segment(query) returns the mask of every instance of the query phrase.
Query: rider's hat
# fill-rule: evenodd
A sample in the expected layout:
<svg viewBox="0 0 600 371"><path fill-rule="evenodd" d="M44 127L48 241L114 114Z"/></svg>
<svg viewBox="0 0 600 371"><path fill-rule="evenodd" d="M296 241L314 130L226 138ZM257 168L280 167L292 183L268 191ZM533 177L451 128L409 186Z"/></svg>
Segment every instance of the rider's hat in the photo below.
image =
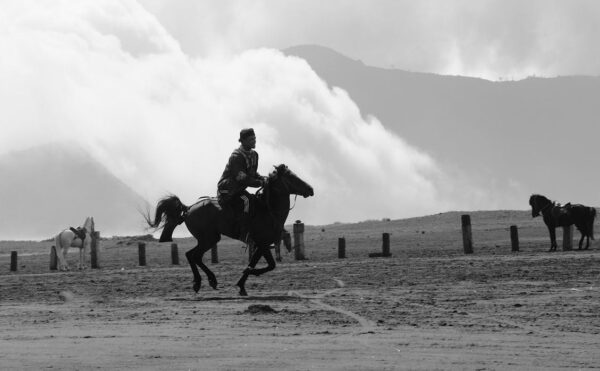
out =
<svg viewBox="0 0 600 371"><path fill-rule="evenodd" d="M239 140L240 142L245 139L251 136L255 136L255 134L253 128L245 128L240 131L240 136Z"/></svg>

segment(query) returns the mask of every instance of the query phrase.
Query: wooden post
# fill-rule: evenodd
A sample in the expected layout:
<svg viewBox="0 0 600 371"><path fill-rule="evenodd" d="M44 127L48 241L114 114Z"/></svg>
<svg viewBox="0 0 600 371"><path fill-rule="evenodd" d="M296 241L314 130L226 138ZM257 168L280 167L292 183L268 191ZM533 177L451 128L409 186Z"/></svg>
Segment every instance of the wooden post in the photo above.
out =
<svg viewBox="0 0 600 371"><path fill-rule="evenodd" d="M98 269L99 267L99 249L100 237L100 233L99 231L95 231L92 236L91 244L90 259L91 268L94 269Z"/></svg>
<svg viewBox="0 0 600 371"><path fill-rule="evenodd" d="M56 246L52 245L50 251L50 262L49 269L52 270L57 270L57 257Z"/></svg>
<svg viewBox="0 0 600 371"><path fill-rule="evenodd" d="M381 252L371 253L368 254L369 257L389 257L391 256L390 251L390 244L389 233L383 233L382 238L382 250Z"/></svg>
<svg viewBox="0 0 600 371"><path fill-rule="evenodd" d="M472 237L471 224L470 215L462 215L461 219L462 225L463 246L465 254L473 254L473 246Z"/></svg>
<svg viewBox="0 0 600 371"><path fill-rule="evenodd" d="M138 245L138 252L139 262L139 266L145 266L146 264L145 248L146 246L144 242L139 242Z"/></svg>
<svg viewBox="0 0 600 371"><path fill-rule="evenodd" d="M389 233L383 233L382 238L382 255L383 257L387 257L391 256L390 251L390 237Z"/></svg>
<svg viewBox="0 0 600 371"><path fill-rule="evenodd" d="M172 243L171 246L171 260L173 265L179 265L178 244L177 246L177 243Z"/></svg>
<svg viewBox="0 0 600 371"><path fill-rule="evenodd" d="M11 251L11 258L10 267L10 271L16 272L17 270L17 251Z"/></svg>
<svg viewBox="0 0 600 371"><path fill-rule="evenodd" d="M340 258L341 259L346 257L345 252L346 245L345 238L338 238L338 258Z"/></svg>
<svg viewBox="0 0 600 371"><path fill-rule="evenodd" d="M213 264L217 264L219 262L218 259L218 255L217 244L215 244L211 249L211 261Z"/></svg>
<svg viewBox="0 0 600 371"><path fill-rule="evenodd" d="M303 239L304 228L304 224L299 220L297 220L293 227L294 242L295 258L297 260L305 260L304 237Z"/></svg>
<svg viewBox="0 0 600 371"><path fill-rule="evenodd" d="M511 225L510 228L511 247L511 251L516 252L520 251L519 250L519 246L518 229L516 225Z"/></svg>
<svg viewBox="0 0 600 371"><path fill-rule="evenodd" d="M574 228L573 230L573 225L569 225L571 226L567 226L563 227L563 251L571 251L573 246L573 234Z"/></svg>

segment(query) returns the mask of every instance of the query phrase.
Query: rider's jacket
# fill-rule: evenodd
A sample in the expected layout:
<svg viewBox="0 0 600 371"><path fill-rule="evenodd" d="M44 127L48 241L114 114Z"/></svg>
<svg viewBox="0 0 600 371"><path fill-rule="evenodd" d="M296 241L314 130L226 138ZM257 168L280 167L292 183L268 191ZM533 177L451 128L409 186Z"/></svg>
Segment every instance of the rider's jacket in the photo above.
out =
<svg viewBox="0 0 600 371"><path fill-rule="evenodd" d="M262 177L257 173L258 163L258 153L252 149L246 150L241 146L234 150L231 155L220 179L218 183L218 198L220 203L227 202L245 190L248 186L253 187L258 187L262 185Z"/></svg>

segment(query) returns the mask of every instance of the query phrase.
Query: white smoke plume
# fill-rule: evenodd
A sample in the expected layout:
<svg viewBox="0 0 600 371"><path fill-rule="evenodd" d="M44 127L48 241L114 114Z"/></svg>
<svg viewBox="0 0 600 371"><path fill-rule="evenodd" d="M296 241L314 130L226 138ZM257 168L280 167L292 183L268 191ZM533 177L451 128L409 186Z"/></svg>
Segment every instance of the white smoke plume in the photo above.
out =
<svg viewBox="0 0 600 371"><path fill-rule="evenodd" d="M175 193L188 205L200 196L215 194L217 181L232 150L238 145L237 139L240 128L253 127L257 133L260 161L259 172L266 175L276 164L285 163L315 188L315 197L298 201L290 217L311 224L411 216L477 205L479 190L464 186L467 182L449 179L431 158L387 131L376 118L363 119L359 109L343 90L328 87L311 69L306 62L271 49L248 50L231 56L192 57L182 51L179 44L151 14L134 1L87 0L69 1L29 1L2 2L0 9L0 88L2 132L0 136L0 154L49 142L77 141L122 180L153 203L167 192Z"/></svg>

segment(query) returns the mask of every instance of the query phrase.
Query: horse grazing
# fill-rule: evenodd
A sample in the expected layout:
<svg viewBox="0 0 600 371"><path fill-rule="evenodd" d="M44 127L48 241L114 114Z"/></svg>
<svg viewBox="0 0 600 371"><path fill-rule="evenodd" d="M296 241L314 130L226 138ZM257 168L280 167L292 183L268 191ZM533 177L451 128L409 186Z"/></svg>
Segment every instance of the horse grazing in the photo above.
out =
<svg viewBox="0 0 600 371"><path fill-rule="evenodd" d="M197 240L197 245L185 254L194 275L193 288L195 292L199 291L202 279L197 267L200 267L207 277L209 284L213 289L217 289L217 280L215 275L202 261L203 255L220 241L222 234L235 239L241 239L240 234L235 222L236 218L231 208L221 208L215 198L204 197L191 206L184 205L177 196L171 195L161 200L157 203L154 221L146 214L146 221L150 227L163 229L159 242L167 242L172 241L172 233L177 225L184 223L190 232ZM290 195L300 195L306 198L314 195L313 188L307 183L294 174L286 165L281 164L268 176L266 184L263 189L256 193L255 212L249 226L250 234L255 244L255 249L251 256L249 264L236 284L239 288L239 295L247 296L245 283L249 275L258 276L274 269L276 265L269 246L280 242L285 222L290 210ZM262 256L268 265L261 269L254 268Z"/></svg>
<svg viewBox="0 0 600 371"><path fill-rule="evenodd" d="M82 227L65 229L55 236L56 253L58 260L58 268L62 271L68 271L69 269L67 258L67 254L70 247L78 247L80 252L78 267L78 269L86 269L85 258L90 248L95 228L93 217L87 217Z"/></svg>
<svg viewBox="0 0 600 371"><path fill-rule="evenodd" d="M564 207L576 228L580 231L581 235L579 243L579 250L581 250L584 238L587 238L585 249L589 249L590 239L594 240L593 232L594 228L594 223L596 215L596 209L594 208L579 204L575 204L567 203Z"/></svg>
<svg viewBox="0 0 600 371"><path fill-rule="evenodd" d="M584 237L587 237L587 241L586 250L589 246L589 238L594 239L593 234L593 225L596 213L596 209L578 204L572 204L568 203L564 207L539 194L534 194L529 198L529 203L532 208L532 217L539 216L541 212L544 221L549 231L551 242L550 251L555 251L557 247L555 231L555 227L567 227L574 224L581 233L581 238L579 242L579 249L581 249Z"/></svg>

